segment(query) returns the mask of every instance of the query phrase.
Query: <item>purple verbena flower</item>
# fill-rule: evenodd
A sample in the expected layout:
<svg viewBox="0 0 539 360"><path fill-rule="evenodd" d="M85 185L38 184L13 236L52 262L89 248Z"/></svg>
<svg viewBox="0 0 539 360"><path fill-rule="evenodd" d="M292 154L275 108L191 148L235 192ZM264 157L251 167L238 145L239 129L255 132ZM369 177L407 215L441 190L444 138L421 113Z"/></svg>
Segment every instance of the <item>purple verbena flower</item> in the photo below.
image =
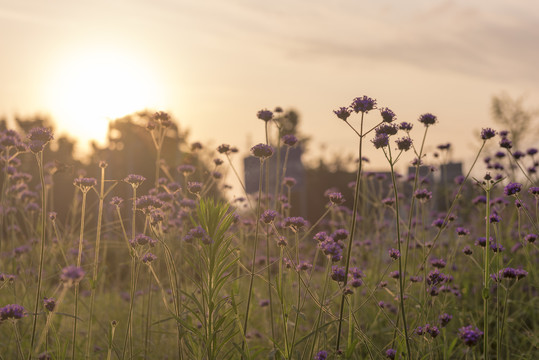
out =
<svg viewBox="0 0 539 360"><path fill-rule="evenodd" d="M319 242L321 242L327 239L328 239L328 234L325 232L317 232L313 237L313 239Z"/></svg>
<svg viewBox="0 0 539 360"><path fill-rule="evenodd" d="M145 254L144 254L141 259L143 263L148 264L149 264L158 258L157 257L157 256L149 252Z"/></svg>
<svg viewBox="0 0 539 360"><path fill-rule="evenodd" d="M112 197L112 198L110 202L110 204L116 206L120 206L122 204L123 200L123 199L117 196L116 196Z"/></svg>
<svg viewBox="0 0 539 360"><path fill-rule="evenodd" d="M335 110L333 111L336 116L340 119L344 121L347 121L347 119L351 114L350 110L348 108L344 107L341 107L337 110Z"/></svg>
<svg viewBox="0 0 539 360"><path fill-rule="evenodd" d="M436 338L439 334L439 330L437 326L432 325L428 324L427 323L425 327L427 332L432 338Z"/></svg>
<svg viewBox="0 0 539 360"><path fill-rule="evenodd" d="M396 142L398 149L403 151L407 151L411 148L412 144L412 139L409 137L402 137L404 138L399 138Z"/></svg>
<svg viewBox="0 0 539 360"><path fill-rule="evenodd" d="M290 188L296 185L297 184L297 180L295 178L291 177L284 177L282 181L282 184Z"/></svg>
<svg viewBox="0 0 539 360"><path fill-rule="evenodd" d="M199 194L202 190L203 184L200 182L188 182L187 187L188 191L192 193L193 194Z"/></svg>
<svg viewBox="0 0 539 360"><path fill-rule="evenodd" d="M23 306L16 304L8 304L0 309L0 322L4 321L9 319L16 320L20 319L26 316L25 310Z"/></svg>
<svg viewBox="0 0 539 360"><path fill-rule="evenodd" d="M437 119L438 118L434 115L430 113L425 113L420 116L418 120L422 123L427 127L436 123Z"/></svg>
<svg viewBox="0 0 539 360"><path fill-rule="evenodd" d="M74 179L74 180L73 184L78 187L83 191L87 191L96 185L97 185L97 180L94 178L89 178L81 177Z"/></svg>
<svg viewBox="0 0 539 360"><path fill-rule="evenodd" d="M525 153L519 150L517 150L513 152L512 155L514 158L514 159L518 160L522 158L526 155Z"/></svg>
<svg viewBox="0 0 539 360"><path fill-rule="evenodd" d="M525 238L523 239L529 243L534 243L537 239L538 236L536 234L532 233L529 234L524 237Z"/></svg>
<svg viewBox="0 0 539 360"><path fill-rule="evenodd" d="M494 137L496 135L496 131L490 128L483 128L481 132L481 139L483 140L487 140Z"/></svg>
<svg viewBox="0 0 539 360"><path fill-rule="evenodd" d="M196 168L193 165L189 164L182 164L177 167L177 171L185 176L186 176L190 175L194 173Z"/></svg>
<svg viewBox="0 0 539 360"><path fill-rule="evenodd" d="M82 268L71 265L62 269L62 273L61 273L60 277L63 282L74 283L79 282L84 277L85 273L83 269Z"/></svg>
<svg viewBox="0 0 539 360"><path fill-rule="evenodd" d="M445 327L451 320L452 319L452 315L445 313L444 313L440 315L438 319L439 319L440 325L441 327Z"/></svg>
<svg viewBox="0 0 539 360"><path fill-rule="evenodd" d="M328 195L330 202L335 205L340 205L344 203L345 201L344 197L343 197L342 193L338 192L329 192Z"/></svg>
<svg viewBox="0 0 539 360"><path fill-rule="evenodd" d="M283 224L284 222L284 227L291 227L291 228L296 230L296 231L303 227L307 226L307 221L301 217L288 217L284 219Z"/></svg>
<svg viewBox="0 0 539 360"><path fill-rule="evenodd" d="M150 211L155 208L160 208L165 204L160 199L153 195L144 195L137 198L136 203L136 207L146 213Z"/></svg>
<svg viewBox="0 0 539 360"><path fill-rule="evenodd" d="M447 264L445 260L436 258L430 260L431 265L436 268L445 268Z"/></svg>
<svg viewBox="0 0 539 360"><path fill-rule="evenodd" d="M399 251L399 250L393 248L389 250L389 255L392 259L397 260L401 255Z"/></svg>
<svg viewBox="0 0 539 360"><path fill-rule="evenodd" d="M473 250L469 247L471 246L466 245L462 250L462 252L466 255L471 255L473 254Z"/></svg>
<svg viewBox="0 0 539 360"><path fill-rule="evenodd" d="M510 183L504 187L504 194L508 196L514 195L518 194L521 190L522 188L522 184L514 182L515 183L512 182Z"/></svg>
<svg viewBox="0 0 539 360"><path fill-rule="evenodd" d="M499 144L501 148L511 149L512 147L512 141L507 138L502 138Z"/></svg>
<svg viewBox="0 0 539 360"><path fill-rule="evenodd" d="M54 298L49 298L45 297L43 300L43 305L47 311L52 312L53 312L56 306L56 299Z"/></svg>
<svg viewBox="0 0 539 360"><path fill-rule="evenodd" d="M458 236L465 236L470 234L470 231L467 229L463 227L457 227L456 230Z"/></svg>
<svg viewBox="0 0 539 360"><path fill-rule="evenodd" d="M263 214L261 216L260 220L266 224L269 224L273 222L275 218L278 214L275 210L265 210Z"/></svg>
<svg viewBox="0 0 539 360"><path fill-rule="evenodd" d="M347 239L349 235L349 232L345 229L337 229L332 233L330 237L334 240L332 241L338 242L338 241Z"/></svg>
<svg viewBox="0 0 539 360"><path fill-rule="evenodd" d="M291 147L295 145L298 141L297 137L292 134L287 134L282 137L282 140L285 145L286 145Z"/></svg>
<svg viewBox="0 0 539 360"><path fill-rule="evenodd" d="M332 266L332 270L331 277L334 281L340 282L344 282L346 279L346 275L345 268L343 267L336 266Z"/></svg>
<svg viewBox="0 0 539 360"><path fill-rule="evenodd" d="M315 355L313 359L316 360L326 360L328 356L328 355L327 351L323 350L321 350Z"/></svg>
<svg viewBox="0 0 539 360"><path fill-rule="evenodd" d="M261 159L261 160L265 160L273 155L273 148L269 145L261 143L256 145L251 148L251 151L253 155L254 156Z"/></svg>
<svg viewBox="0 0 539 360"><path fill-rule="evenodd" d="M392 349L387 349L385 353L385 354L387 358L392 360L395 359L396 354L396 350Z"/></svg>
<svg viewBox="0 0 539 360"><path fill-rule="evenodd" d="M471 347L472 346L476 345L479 341L483 334L482 330L481 332L476 326L475 328L471 325L469 325L465 327L461 327L459 330L459 337L465 344L466 345Z"/></svg>
<svg viewBox="0 0 539 360"><path fill-rule="evenodd" d="M413 127L413 124L406 122L401 122L399 125L399 129L407 132L411 131Z"/></svg>
<svg viewBox="0 0 539 360"><path fill-rule="evenodd" d="M432 192L431 192L426 189L417 189L414 194L415 198L419 200L421 202L425 202L431 199L432 197Z"/></svg>
<svg viewBox="0 0 539 360"><path fill-rule="evenodd" d="M129 174L123 181L128 183L135 187L135 188L141 185L146 179L144 176L140 175L133 174Z"/></svg>
<svg viewBox="0 0 539 360"><path fill-rule="evenodd" d="M265 109L264 109L257 112L257 118L266 122L267 122L273 119L273 112L269 110Z"/></svg>
<svg viewBox="0 0 539 360"><path fill-rule="evenodd" d="M496 212L492 212L494 213L490 214L489 221L491 223L498 223L502 220L501 216L499 216Z"/></svg>
<svg viewBox="0 0 539 360"><path fill-rule="evenodd" d="M375 129L375 131L376 135L385 134L387 134L389 136L397 134L398 130L398 126L394 124L383 123Z"/></svg>
<svg viewBox="0 0 539 360"><path fill-rule="evenodd" d="M387 123L390 123L396 120L396 116L394 112L388 108L387 107L385 108L381 108L380 111L383 121Z"/></svg>
<svg viewBox="0 0 539 360"><path fill-rule="evenodd" d="M500 244L495 243L491 243L490 245L490 249L494 252L496 253L498 252L502 252L504 249L504 247Z"/></svg>
<svg viewBox="0 0 539 360"><path fill-rule="evenodd" d="M383 133L381 134L377 134L371 141L377 149L382 148L388 146L389 142L389 137L387 134Z"/></svg>
<svg viewBox="0 0 539 360"><path fill-rule="evenodd" d="M376 100L366 96L362 96L364 97L356 97L353 101L350 107L354 112L358 113L360 112L365 113L376 108Z"/></svg>
<svg viewBox="0 0 539 360"><path fill-rule="evenodd" d="M218 146L217 151L222 154L227 154L231 152L231 146L227 144L222 144Z"/></svg>
<svg viewBox="0 0 539 360"><path fill-rule="evenodd" d="M38 141L42 143L44 145L46 144L54 138L51 129L43 127L37 127L30 129L30 130L28 134L28 139L33 142L34 141Z"/></svg>

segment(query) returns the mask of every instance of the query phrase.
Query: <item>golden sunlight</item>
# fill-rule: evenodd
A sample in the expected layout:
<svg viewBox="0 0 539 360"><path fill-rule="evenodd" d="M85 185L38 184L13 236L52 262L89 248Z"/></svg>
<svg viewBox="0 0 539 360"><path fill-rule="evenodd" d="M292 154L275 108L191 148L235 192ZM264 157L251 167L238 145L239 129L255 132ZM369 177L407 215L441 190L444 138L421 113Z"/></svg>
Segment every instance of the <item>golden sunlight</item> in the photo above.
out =
<svg viewBox="0 0 539 360"><path fill-rule="evenodd" d="M51 111L61 128L83 140L95 139L99 142L105 139L109 120L124 116L139 110L163 108L162 88L153 74L150 67L144 65L141 59L121 54L114 51L103 50L83 53L60 61L58 70L54 73L48 95Z"/></svg>

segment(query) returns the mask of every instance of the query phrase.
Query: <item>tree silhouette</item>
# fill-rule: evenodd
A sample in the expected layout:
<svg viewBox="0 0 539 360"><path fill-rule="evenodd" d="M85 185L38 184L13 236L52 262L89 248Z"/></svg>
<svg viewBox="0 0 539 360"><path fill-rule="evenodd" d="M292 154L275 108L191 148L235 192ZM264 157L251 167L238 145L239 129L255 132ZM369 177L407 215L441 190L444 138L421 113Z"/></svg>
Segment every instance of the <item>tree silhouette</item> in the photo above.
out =
<svg viewBox="0 0 539 360"><path fill-rule="evenodd" d="M510 131L510 137L515 148L518 148L524 138L531 132L537 134L537 129L532 129L533 120L537 115L537 110L526 109L523 104L524 97L522 96L515 99L511 97L506 93L501 93L503 94L493 96L491 104L491 111L494 121L503 126L505 129Z"/></svg>

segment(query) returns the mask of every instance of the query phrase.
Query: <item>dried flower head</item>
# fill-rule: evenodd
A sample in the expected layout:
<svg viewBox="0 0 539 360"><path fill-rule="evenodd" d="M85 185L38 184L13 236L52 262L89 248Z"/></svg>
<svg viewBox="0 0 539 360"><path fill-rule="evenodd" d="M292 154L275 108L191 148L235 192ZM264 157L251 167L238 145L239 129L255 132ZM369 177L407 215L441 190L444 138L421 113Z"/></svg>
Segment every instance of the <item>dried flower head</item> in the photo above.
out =
<svg viewBox="0 0 539 360"><path fill-rule="evenodd" d="M81 190L81 191L86 192L88 191L97 184L97 180L94 178L86 178L82 177L81 179L80 177L75 179L74 180L73 184Z"/></svg>
<svg viewBox="0 0 539 360"><path fill-rule="evenodd" d="M187 176L192 174L195 172L195 168L193 165L189 164L182 164L177 167L178 174L179 173L183 174L183 176Z"/></svg>
<svg viewBox="0 0 539 360"><path fill-rule="evenodd" d="M187 187L188 191L192 193L193 194L199 194L202 190L203 184L200 182L188 182Z"/></svg>
<svg viewBox="0 0 539 360"><path fill-rule="evenodd" d="M228 144L222 144L218 146L217 151L222 154L229 154L231 151L231 146Z"/></svg>
<svg viewBox="0 0 539 360"><path fill-rule="evenodd" d="M136 188L142 184L146 179L144 176L140 175L133 174L129 174L123 181L128 183L134 188Z"/></svg>
<svg viewBox="0 0 539 360"><path fill-rule="evenodd" d="M71 283L75 283L80 281L84 277L85 273L83 269L82 268L70 265L62 269L62 271L60 277L63 282Z"/></svg>

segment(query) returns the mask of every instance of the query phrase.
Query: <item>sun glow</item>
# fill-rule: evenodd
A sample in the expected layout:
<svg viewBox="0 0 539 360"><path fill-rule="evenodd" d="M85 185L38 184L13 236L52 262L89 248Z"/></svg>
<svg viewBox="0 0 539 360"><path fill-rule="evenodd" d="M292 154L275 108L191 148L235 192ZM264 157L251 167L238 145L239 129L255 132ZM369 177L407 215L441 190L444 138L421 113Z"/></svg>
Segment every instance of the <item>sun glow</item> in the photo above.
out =
<svg viewBox="0 0 539 360"><path fill-rule="evenodd" d="M143 109L164 109L162 89L150 66L144 66L142 61L135 57L125 56L114 51L105 51L101 50L82 54L62 60L59 64L59 69L54 75L48 92L49 104L52 114L57 121L60 132L64 131L84 141L92 139L102 143L105 139L109 121Z"/></svg>

